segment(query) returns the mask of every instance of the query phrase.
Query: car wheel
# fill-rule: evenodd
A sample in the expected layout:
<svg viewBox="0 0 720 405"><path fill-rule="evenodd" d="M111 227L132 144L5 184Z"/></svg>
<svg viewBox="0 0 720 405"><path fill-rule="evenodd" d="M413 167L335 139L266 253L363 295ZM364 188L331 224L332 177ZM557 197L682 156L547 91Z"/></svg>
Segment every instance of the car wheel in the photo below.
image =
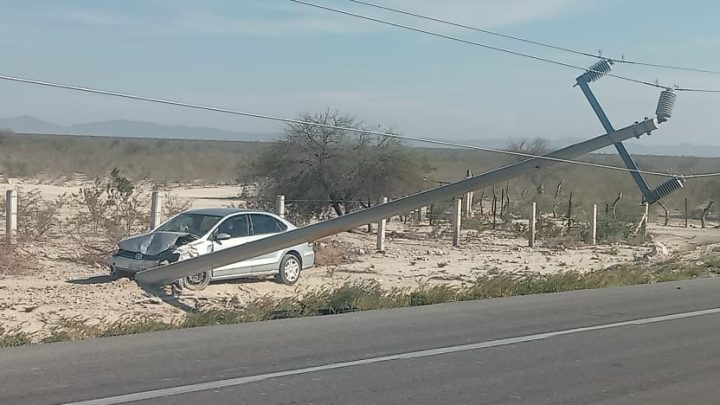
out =
<svg viewBox="0 0 720 405"><path fill-rule="evenodd" d="M286 254L283 258L281 262L279 270L278 279L283 283L287 285L291 285L295 284L298 280L300 276L301 266L300 260L296 256L292 254Z"/></svg>
<svg viewBox="0 0 720 405"><path fill-rule="evenodd" d="M182 278L177 281L177 286L181 289L196 291L205 289L209 284L211 280L211 271L204 272L198 273L197 274Z"/></svg>

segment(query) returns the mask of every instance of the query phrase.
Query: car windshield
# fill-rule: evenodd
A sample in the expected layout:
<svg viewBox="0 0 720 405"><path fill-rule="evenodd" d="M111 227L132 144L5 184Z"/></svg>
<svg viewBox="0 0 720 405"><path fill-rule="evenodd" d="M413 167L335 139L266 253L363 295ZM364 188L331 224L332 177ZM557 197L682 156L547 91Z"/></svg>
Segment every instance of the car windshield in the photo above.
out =
<svg viewBox="0 0 720 405"><path fill-rule="evenodd" d="M180 214L158 228L157 231L174 232L188 233L200 237L209 231L222 218L221 216L198 214Z"/></svg>

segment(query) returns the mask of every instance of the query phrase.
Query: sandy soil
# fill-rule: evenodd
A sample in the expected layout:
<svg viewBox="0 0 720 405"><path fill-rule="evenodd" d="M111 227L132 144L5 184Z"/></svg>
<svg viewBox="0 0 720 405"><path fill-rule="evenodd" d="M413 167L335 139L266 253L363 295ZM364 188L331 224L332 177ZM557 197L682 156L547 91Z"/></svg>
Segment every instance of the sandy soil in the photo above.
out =
<svg viewBox="0 0 720 405"><path fill-rule="evenodd" d="M308 289L337 285L356 280L376 280L386 287L413 287L430 284L463 285L488 272L528 272L589 271L640 259L647 255L696 255L698 250L709 249L720 241L720 230L691 228L651 226L650 231L655 241L661 243L660 249L656 246L585 246L568 248L528 247L526 240L501 231L493 232L463 231L462 247L453 248L449 237L431 239L427 237L431 229L427 226L409 228L397 221L389 223L387 250L381 253L375 251L375 236L359 230L345 233L317 242L324 248L335 248L346 256L347 262L330 266L320 266L304 271L300 282L291 287L280 284L271 279L250 279L213 283L204 291L181 295L178 302L166 302L141 289L136 283L127 279L111 280L105 266L78 263L76 250L68 240L53 237L46 241L22 245L19 251L29 258L30 268L18 268L10 274L0 274L0 325L19 326L28 331L42 331L47 325L63 317L79 317L97 320L114 320L124 316L143 314L162 317L167 320L181 316L184 310L208 305L221 306L225 303L243 303L263 295L282 296L301 293ZM173 187L173 194L183 198L192 198L194 207L226 206L238 193L237 186L213 187ZM46 198L77 191L83 183L81 179L66 185L21 184L26 190L39 189ZM17 186L20 181L0 185L0 189ZM407 234L413 237L396 237Z"/></svg>

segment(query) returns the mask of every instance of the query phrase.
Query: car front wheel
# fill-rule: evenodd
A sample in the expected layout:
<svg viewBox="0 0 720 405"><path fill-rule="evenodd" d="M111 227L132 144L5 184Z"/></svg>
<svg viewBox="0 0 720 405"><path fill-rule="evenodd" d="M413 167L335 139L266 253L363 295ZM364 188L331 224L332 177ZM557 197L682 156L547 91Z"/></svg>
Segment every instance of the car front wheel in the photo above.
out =
<svg viewBox="0 0 720 405"><path fill-rule="evenodd" d="M180 289L195 291L202 290L206 288L209 284L211 280L211 271L206 271L182 278L177 281L177 284Z"/></svg>
<svg viewBox="0 0 720 405"><path fill-rule="evenodd" d="M295 255L291 254L286 254L283 258L281 262L279 270L278 279L283 283L287 285L292 285L296 283L300 276L301 266L301 262Z"/></svg>

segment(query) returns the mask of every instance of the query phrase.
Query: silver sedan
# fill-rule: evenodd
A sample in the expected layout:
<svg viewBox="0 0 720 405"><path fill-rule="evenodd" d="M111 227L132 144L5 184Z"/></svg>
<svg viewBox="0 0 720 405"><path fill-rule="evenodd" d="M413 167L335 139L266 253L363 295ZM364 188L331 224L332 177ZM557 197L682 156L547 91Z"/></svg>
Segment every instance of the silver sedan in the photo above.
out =
<svg viewBox="0 0 720 405"><path fill-rule="evenodd" d="M149 233L125 239L118 243L119 249L110 259L111 273L115 275L129 274L178 261L232 247L297 228L284 219L267 212L229 208L191 210L178 214ZM304 243L299 245L256 257L256 258L220 267L178 280L178 285L182 288L193 290L203 290L211 281L251 276L274 275L285 284L292 285L299 279L301 270L314 266L314 253L312 245Z"/></svg>

